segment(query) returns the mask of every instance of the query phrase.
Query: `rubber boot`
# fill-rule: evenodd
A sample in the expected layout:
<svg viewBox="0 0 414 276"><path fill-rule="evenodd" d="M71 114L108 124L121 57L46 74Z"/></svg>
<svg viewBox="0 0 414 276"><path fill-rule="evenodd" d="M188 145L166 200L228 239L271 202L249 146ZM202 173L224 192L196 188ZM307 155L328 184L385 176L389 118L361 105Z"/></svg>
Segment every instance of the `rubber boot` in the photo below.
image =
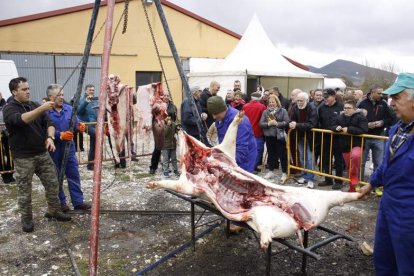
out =
<svg viewBox="0 0 414 276"><path fill-rule="evenodd" d="M21 219L22 225L22 231L27 233L35 231L34 230L34 226L32 218L23 218Z"/></svg>

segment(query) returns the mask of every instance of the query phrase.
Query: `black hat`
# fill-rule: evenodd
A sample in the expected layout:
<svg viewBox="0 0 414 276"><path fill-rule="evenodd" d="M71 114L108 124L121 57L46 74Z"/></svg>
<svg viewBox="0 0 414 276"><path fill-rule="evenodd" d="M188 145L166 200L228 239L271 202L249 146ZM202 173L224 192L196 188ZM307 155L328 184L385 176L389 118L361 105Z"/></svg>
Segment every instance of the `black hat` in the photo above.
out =
<svg viewBox="0 0 414 276"><path fill-rule="evenodd" d="M325 89L323 93L323 97L326 97L324 98L331 96L335 96L336 94L335 90L328 88L330 89Z"/></svg>

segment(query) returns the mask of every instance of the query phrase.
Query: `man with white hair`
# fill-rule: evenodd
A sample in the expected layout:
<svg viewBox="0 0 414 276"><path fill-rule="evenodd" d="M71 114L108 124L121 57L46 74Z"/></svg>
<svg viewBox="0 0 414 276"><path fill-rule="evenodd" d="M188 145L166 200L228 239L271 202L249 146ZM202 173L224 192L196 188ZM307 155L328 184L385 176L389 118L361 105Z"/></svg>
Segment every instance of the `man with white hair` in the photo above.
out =
<svg viewBox="0 0 414 276"><path fill-rule="evenodd" d="M294 139L299 142L297 147L299 152L300 160L302 167L311 170L312 168L312 154L311 150L312 144L312 136L311 129L317 126L317 114L315 108L309 104L309 95L305 92L300 91L297 95L296 100L296 105L294 106L290 117L291 121L288 126L293 130L291 134L294 138L296 134L299 139ZM307 187L313 190L314 186L313 180L314 178L314 174L307 172L302 172L301 177L297 181L301 184L307 182ZM306 156L306 160L304 160L305 154Z"/></svg>
<svg viewBox="0 0 414 276"><path fill-rule="evenodd" d="M384 189L378 212L375 234L374 255L374 262L376 275L414 275L414 237L413 233L414 227L414 180L413 176L414 164L414 74L401 73L392 86L382 93L391 96L391 106L400 122L391 127L382 162L371 176L370 183L359 191L364 194L381 185Z"/></svg>
<svg viewBox="0 0 414 276"><path fill-rule="evenodd" d="M359 102L361 101L364 95L363 91L361 90L354 90L353 93L352 93L356 101Z"/></svg>

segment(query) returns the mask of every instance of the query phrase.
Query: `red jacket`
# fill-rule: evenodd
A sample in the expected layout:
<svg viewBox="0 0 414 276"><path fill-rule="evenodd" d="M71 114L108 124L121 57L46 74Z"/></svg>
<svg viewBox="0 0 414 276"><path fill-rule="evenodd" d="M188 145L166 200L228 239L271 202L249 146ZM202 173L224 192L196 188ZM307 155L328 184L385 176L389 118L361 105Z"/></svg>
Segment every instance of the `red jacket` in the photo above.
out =
<svg viewBox="0 0 414 276"><path fill-rule="evenodd" d="M249 119L252 126L255 137L262 137L263 135L263 131L261 127L260 126L260 120L263 112L267 109L265 105L264 105L258 101L252 100L251 102L245 105L244 106L242 110L246 113L245 114Z"/></svg>

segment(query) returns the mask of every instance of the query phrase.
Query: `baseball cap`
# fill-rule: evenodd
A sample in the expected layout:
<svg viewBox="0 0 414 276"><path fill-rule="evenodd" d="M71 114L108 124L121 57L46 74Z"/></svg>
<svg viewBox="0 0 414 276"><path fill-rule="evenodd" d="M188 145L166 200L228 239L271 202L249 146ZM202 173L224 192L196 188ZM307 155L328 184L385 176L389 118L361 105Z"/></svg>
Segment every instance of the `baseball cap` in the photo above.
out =
<svg viewBox="0 0 414 276"><path fill-rule="evenodd" d="M400 73L397 77L393 85L391 86L383 92L384 94L391 95L397 94L401 92L406 89L414 89L414 74L408 73Z"/></svg>
<svg viewBox="0 0 414 276"><path fill-rule="evenodd" d="M326 98L330 96L335 96L336 94L335 90L329 88L329 89L324 90L323 95L324 98Z"/></svg>

